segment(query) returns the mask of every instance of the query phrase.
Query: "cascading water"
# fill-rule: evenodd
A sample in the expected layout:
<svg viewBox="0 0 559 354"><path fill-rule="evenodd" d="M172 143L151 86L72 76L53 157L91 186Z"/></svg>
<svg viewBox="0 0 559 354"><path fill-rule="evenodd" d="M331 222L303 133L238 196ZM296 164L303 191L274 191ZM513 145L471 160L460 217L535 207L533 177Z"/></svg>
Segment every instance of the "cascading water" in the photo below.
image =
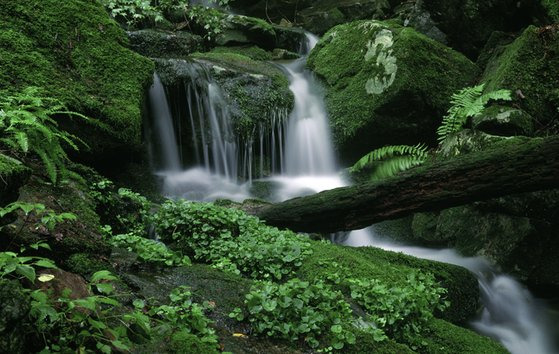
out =
<svg viewBox="0 0 559 354"><path fill-rule="evenodd" d="M483 308L481 317L471 323L474 329L481 333L494 338L503 344L503 346L513 354L551 354L559 352L557 344L552 341L553 335L549 330L549 320L545 304L537 300L517 281L513 277L498 273L487 260L481 257L464 257L449 249L438 250L400 245L378 238L373 227L351 232L343 242L344 244L357 247L362 246L372 246L395 252L399 252L417 257L458 265L468 269L477 276L481 292Z"/></svg>
<svg viewBox="0 0 559 354"><path fill-rule="evenodd" d="M156 117L154 127L156 134L159 138L157 141L160 145L156 148L160 153L161 169L168 171L176 171L180 170L180 160L172 118L164 88L158 75L154 73L153 83L149 91L149 99L152 115Z"/></svg>
<svg viewBox="0 0 559 354"><path fill-rule="evenodd" d="M253 174L263 178L265 169L263 155L270 156L271 165L267 168L274 176L262 180L278 183L279 188L273 200L281 200L347 185L337 171L324 105L318 87L311 74L304 70L305 58L283 65L290 81L290 87L295 97L295 107L286 124L286 112L274 112L272 132L259 127L256 140L240 142L231 132L227 108L223 101L223 94L218 85L213 82L206 69L196 64L184 62L193 73L191 82L184 84L187 100L188 118L180 117L179 123L186 124L192 133L191 144L199 167L181 171L180 151L176 142L181 140L181 134L176 134L164 90L157 76L150 92L151 113L158 119L154 129L162 146L158 149L162 155L162 169L158 174L164 178L164 191L167 195L196 200L212 200L219 198L242 200L250 197L247 184L239 184L238 175L244 175L249 182ZM481 333L496 338L513 354L529 353L540 354L550 354L558 351L547 330L544 308L512 277L496 273L484 258L461 257L454 250L435 250L397 245L376 239L370 229L350 232L344 243L351 246L373 246L428 259L460 265L472 271L478 277L484 308L481 317L471 325ZM317 42L317 37L308 35L306 43L302 46L304 54L308 54ZM259 162L255 164L254 153L260 156Z"/></svg>

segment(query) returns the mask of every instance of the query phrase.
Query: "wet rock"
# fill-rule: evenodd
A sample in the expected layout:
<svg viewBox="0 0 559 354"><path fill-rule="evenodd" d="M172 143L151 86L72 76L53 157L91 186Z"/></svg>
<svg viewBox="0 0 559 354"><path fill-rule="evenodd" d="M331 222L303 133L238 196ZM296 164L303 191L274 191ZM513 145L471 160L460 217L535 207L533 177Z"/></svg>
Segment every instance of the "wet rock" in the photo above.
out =
<svg viewBox="0 0 559 354"><path fill-rule="evenodd" d="M479 115L473 118L472 125L473 128L492 135L507 136L520 135L531 136L533 132L535 122L531 116L525 112L519 109L503 106L496 105L487 108Z"/></svg>
<svg viewBox="0 0 559 354"><path fill-rule="evenodd" d="M192 33L183 31L172 32L159 30L145 29L143 30L127 32L131 49L145 56L157 58L181 58L198 51L202 50L203 41L201 37Z"/></svg>

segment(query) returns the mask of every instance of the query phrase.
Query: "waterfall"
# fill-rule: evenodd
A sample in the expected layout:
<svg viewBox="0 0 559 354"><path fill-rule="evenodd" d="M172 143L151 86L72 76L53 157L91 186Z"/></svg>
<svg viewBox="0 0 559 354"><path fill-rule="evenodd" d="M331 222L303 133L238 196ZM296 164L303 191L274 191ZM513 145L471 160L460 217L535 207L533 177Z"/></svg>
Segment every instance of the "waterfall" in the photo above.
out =
<svg viewBox="0 0 559 354"><path fill-rule="evenodd" d="M154 130L159 139L155 140L160 144L157 148L159 160L161 163L161 169L169 171L179 171L181 165L175 133L172 118L164 88L158 75L154 73L153 83L149 90L149 101L151 109L151 113L155 118Z"/></svg>
<svg viewBox="0 0 559 354"><path fill-rule="evenodd" d="M394 244L385 240L379 240L375 233L374 226L369 228L350 232L346 239L343 243L350 246L372 246L395 252L399 252L417 257L458 265L468 269L477 277L479 283L482 303L484 308L480 317L471 323L474 329L478 332L496 339L509 351L513 354L550 354L557 353L559 348L555 348L556 344L552 340L553 336L550 332L548 315L545 311L546 306L537 301L517 280L510 276L501 274L494 269L488 261L481 257L464 257L449 249L438 250Z"/></svg>

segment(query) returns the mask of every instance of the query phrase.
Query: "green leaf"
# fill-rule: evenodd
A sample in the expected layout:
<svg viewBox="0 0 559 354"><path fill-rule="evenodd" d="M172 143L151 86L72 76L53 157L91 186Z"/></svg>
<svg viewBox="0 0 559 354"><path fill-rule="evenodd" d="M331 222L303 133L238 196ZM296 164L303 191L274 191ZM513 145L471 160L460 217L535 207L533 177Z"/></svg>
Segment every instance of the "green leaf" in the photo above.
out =
<svg viewBox="0 0 559 354"><path fill-rule="evenodd" d="M106 270L100 270L102 271L98 271L93 274L90 281L93 283L96 283L102 280L106 280L108 281L113 280L117 280L117 279L110 271Z"/></svg>
<svg viewBox="0 0 559 354"><path fill-rule="evenodd" d="M26 265L18 265L15 270L16 273L23 276L29 280L30 282L34 283L36 275L35 270L32 266Z"/></svg>

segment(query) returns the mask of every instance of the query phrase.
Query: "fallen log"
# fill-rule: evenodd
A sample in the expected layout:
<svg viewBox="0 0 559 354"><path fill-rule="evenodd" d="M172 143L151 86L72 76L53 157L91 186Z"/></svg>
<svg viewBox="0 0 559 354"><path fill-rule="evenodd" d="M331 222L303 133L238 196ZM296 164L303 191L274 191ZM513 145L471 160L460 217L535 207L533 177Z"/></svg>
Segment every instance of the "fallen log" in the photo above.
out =
<svg viewBox="0 0 559 354"><path fill-rule="evenodd" d="M386 180L339 188L262 207L255 214L270 225L305 232L331 232L360 229L384 220L399 218L415 212L439 210L472 202L516 193L533 191L559 187L559 135L540 139L515 139L510 142L503 142L489 150L468 154L418 167Z"/></svg>

